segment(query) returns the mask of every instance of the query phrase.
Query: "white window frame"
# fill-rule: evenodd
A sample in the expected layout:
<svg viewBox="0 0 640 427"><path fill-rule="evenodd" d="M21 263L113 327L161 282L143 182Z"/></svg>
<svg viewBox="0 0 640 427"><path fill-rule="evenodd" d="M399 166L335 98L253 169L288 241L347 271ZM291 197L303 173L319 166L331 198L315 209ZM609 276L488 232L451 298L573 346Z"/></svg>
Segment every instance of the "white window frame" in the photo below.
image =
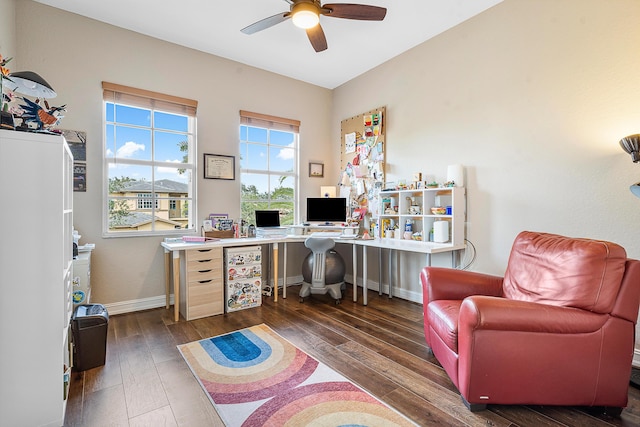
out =
<svg viewBox="0 0 640 427"><path fill-rule="evenodd" d="M293 224L299 223L301 210L299 204L300 180L299 168L300 137L299 132L300 122L296 120L288 119L240 110L240 126L259 128L267 130L267 143L247 141L239 138L239 143L264 146L267 153L271 153L270 148L284 148L279 145L271 145L270 140L270 131L281 131L295 133L294 147L292 148L294 152L293 172L279 171L272 171L270 168L270 159L267 160L267 169L256 169L240 168L240 181L242 186L242 174L264 175L270 185L272 176L285 176L293 178L294 191L292 203L294 210ZM269 209L273 209L271 203L278 202L269 198L268 200L255 200L267 202ZM268 195L272 193L273 189L269 187ZM243 201L241 196L241 212Z"/></svg>
<svg viewBox="0 0 640 427"><path fill-rule="evenodd" d="M197 174L196 101L186 99L135 88L103 82L103 191L103 237L127 237L189 234L196 230L197 206ZM126 159L107 156L107 139L106 132L108 124L120 126L131 126L127 124L118 123L116 117L112 123L107 121L106 103L110 103L149 110L151 115L151 125L143 128L150 130L152 136L151 141L153 151L153 136L156 129L153 123L154 111L172 114L179 114L187 116L189 120L188 130L185 134L191 142L187 152L189 162L179 164L179 168L187 170L189 174L188 187L189 196L185 199L189 205L188 228L170 229L155 229L157 220L155 213L158 208L159 201L164 201L169 205L169 199L175 199L175 196L165 197L159 197L155 190L155 179L151 178L152 184L151 194L155 203L151 203L152 208L142 210L151 211L152 223L152 229L141 231L114 231L109 228L109 200L128 200L138 206L140 199L140 193L130 197L114 197L109 194L109 165L114 164L124 164L150 166L153 174L156 167L163 167L176 168L176 163L158 161L151 158L150 160ZM157 129L165 133L167 129Z"/></svg>

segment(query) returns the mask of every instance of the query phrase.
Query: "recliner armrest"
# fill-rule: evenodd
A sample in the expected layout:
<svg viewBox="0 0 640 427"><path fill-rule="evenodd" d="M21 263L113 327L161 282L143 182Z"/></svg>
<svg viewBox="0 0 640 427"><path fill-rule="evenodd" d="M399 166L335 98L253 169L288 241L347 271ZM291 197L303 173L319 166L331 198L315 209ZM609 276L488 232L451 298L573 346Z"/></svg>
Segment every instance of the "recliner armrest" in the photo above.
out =
<svg viewBox="0 0 640 427"><path fill-rule="evenodd" d="M467 297L473 295L502 296L502 288L503 278L498 276L490 275L482 273L438 267L424 267L421 272L421 280L423 287L423 294L425 306L429 301L442 300L462 300Z"/></svg>
<svg viewBox="0 0 640 427"><path fill-rule="evenodd" d="M460 309L458 326L460 334L470 334L474 331L480 330L511 331L538 333L567 334L588 333L599 330L604 324L609 316L576 308L555 306L525 301L510 300L503 298L480 296L473 296L464 299Z"/></svg>

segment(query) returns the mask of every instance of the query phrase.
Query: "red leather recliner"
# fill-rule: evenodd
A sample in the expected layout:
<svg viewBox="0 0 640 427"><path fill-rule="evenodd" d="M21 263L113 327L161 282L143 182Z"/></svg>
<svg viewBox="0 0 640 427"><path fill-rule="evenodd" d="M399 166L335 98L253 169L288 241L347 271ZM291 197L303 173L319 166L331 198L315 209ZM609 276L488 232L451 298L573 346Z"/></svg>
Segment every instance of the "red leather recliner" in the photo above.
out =
<svg viewBox="0 0 640 427"><path fill-rule="evenodd" d="M610 408L608 412L618 414L626 406L635 338L635 328L640 300L640 261L627 259L625 250L617 244L595 240L571 238L550 234L524 231L518 235L513 245L504 278L475 272L426 266L421 272L425 335L428 345L462 395L463 400L471 411L486 409L486 404L515 404L593 406Z"/></svg>

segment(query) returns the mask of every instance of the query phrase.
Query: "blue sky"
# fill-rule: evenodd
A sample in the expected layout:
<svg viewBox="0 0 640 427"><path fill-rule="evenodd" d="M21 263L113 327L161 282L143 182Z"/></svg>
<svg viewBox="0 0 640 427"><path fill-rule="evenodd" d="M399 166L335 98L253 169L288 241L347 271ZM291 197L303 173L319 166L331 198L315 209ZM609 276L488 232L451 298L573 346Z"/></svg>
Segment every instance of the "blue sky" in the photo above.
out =
<svg viewBox="0 0 640 427"><path fill-rule="evenodd" d="M152 160L173 163L182 163L185 153L179 150L179 143L190 136L185 135L188 131L188 117L184 116L154 111L153 122L155 129L152 134L150 127L152 118L150 110L119 105L106 103L106 112L107 125L106 134L106 153L107 157L124 160ZM163 166L154 168L145 166L117 163L110 165L109 176L114 177L126 176L138 180L144 179L149 181L154 180L167 179L187 183L189 173L179 175L177 167ZM118 125L113 125L114 118L118 121Z"/></svg>

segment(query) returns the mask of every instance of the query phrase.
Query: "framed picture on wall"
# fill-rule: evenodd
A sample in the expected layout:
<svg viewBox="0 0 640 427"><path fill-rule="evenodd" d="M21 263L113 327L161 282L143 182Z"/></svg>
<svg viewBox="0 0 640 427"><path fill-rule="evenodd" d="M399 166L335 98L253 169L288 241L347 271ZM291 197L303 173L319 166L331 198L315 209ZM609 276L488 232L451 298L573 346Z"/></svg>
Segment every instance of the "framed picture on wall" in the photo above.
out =
<svg viewBox="0 0 640 427"><path fill-rule="evenodd" d="M235 156L208 154L204 153L204 178L209 179L216 179L235 180Z"/></svg>
<svg viewBox="0 0 640 427"><path fill-rule="evenodd" d="M309 165L309 177L323 177L324 175L324 165L325 164L321 163L310 162Z"/></svg>

